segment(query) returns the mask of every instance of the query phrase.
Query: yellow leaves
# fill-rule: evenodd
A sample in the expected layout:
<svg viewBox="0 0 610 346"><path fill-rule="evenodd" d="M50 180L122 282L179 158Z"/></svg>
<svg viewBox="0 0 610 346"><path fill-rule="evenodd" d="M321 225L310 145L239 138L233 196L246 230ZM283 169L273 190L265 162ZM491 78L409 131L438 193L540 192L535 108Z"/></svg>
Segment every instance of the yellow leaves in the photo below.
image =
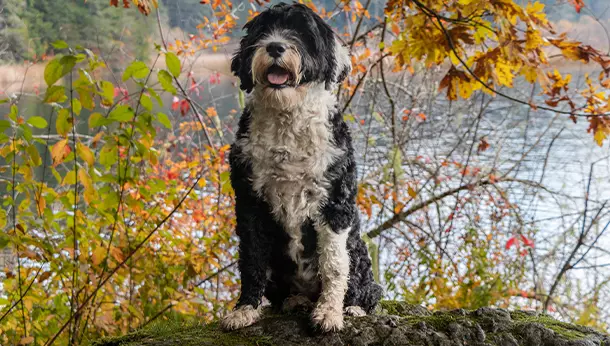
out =
<svg viewBox="0 0 610 346"><path fill-rule="evenodd" d="M78 142L76 146L76 149L78 154L80 158L84 161L91 167L93 167L95 160L95 159L94 155L91 150L80 142Z"/></svg>
<svg viewBox="0 0 610 346"><path fill-rule="evenodd" d="M538 69L535 68L530 66L526 65L522 67L521 72L521 73L529 83L533 83L537 80L538 76Z"/></svg>
<svg viewBox="0 0 610 346"><path fill-rule="evenodd" d="M93 201L97 200L97 192L94 187L93 182L91 178L87 172L82 168L78 168L78 176L79 182L85 187L84 196L85 201L89 204Z"/></svg>
<svg viewBox="0 0 610 346"><path fill-rule="evenodd" d="M439 86L439 90L447 88L447 98L450 100L457 100L458 92L459 90L459 96L465 99L469 98L474 90L478 90L480 87L480 83L472 78L464 72L459 70L452 66L445 76L441 81Z"/></svg>
<svg viewBox="0 0 610 346"><path fill-rule="evenodd" d="M495 82L500 85L511 87L513 86L513 80L514 76L512 71L513 67L505 60L499 59L495 64Z"/></svg>
<svg viewBox="0 0 610 346"><path fill-rule="evenodd" d="M102 246L100 245L95 248L93 252L91 257L92 261L92 263L96 266L100 265L104 258L106 253L106 249Z"/></svg>
<svg viewBox="0 0 610 346"><path fill-rule="evenodd" d="M29 337L24 337L20 340L19 345L27 345L33 343L35 339L34 338L33 336L27 336Z"/></svg>
<svg viewBox="0 0 610 346"><path fill-rule="evenodd" d="M603 141L607 138L607 134L605 129L599 126L595 132L594 139L597 144L601 147L603 145Z"/></svg>
<svg viewBox="0 0 610 346"><path fill-rule="evenodd" d="M527 4L526 11L527 14L532 20L538 24L543 25L548 25L548 20L544 11L545 5L537 1L536 2Z"/></svg>
<svg viewBox="0 0 610 346"><path fill-rule="evenodd" d="M548 43L541 35L540 31L531 29L526 30L526 41L525 48L528 50L536 50L541 48L544 46L548 45Z"/></svg>
<svg viewBox="0 0 610 346"><path fill-rule="evenodd" d="M417 192L410 186L412 185L409 185L407 190L408 194L411 198L416 198L417 196Z"/></svg>

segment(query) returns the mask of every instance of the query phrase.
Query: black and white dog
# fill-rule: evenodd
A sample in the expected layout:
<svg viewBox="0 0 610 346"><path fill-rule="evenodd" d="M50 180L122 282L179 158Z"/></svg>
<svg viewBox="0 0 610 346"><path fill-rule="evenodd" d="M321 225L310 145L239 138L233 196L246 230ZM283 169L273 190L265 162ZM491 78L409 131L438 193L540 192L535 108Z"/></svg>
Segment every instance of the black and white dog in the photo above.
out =
<svg viewBox="0 0 610 346"><path fill-rule="evenodd" d="M312 314L313 322L324 331L337 330L343 328L343 314L362 315L373 310L382 295L382 289L374 281L367 248L360 236L360 223L355 199L357 191L356 164L349 131L331 90L350 73L351 63L347 52L328 25L306 5L281 3L266 10L246 24L247 35L241 39L239 50L232 59L231 69L240 79L242 89L249 93L247 102L230 155L231 180L236 196L237 233L240 237L239 256L239 269L241 273L241 294L236 308L220 321L225 329L237 329L254 323L259 316L259 306L264 295L274 306L287 310L306 307L316 301Z"/></svg>

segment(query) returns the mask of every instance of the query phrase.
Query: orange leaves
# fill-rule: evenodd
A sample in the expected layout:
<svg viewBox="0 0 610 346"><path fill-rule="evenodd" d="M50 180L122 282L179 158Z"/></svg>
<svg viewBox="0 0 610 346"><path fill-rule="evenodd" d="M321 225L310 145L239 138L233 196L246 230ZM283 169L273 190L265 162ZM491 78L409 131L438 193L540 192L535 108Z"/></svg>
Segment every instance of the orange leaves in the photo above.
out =
<svg viewBox="0 0 610 346"><path fill-rule="evenodd" d="M142 14L146 15L150 14L151 10L151 5L155 8L159 7L158 6L157 0L132 0L132 2L136 5L138 9ZM129 0L122 0L123 7L125 8L129 8L130 6ZM110 5L116 7L118 7L118 0L110 0Z"/></svg>
<svg viewBox="0 0 610 346"><path fill-rule="evenodd" d="M208 117L217 117L218 115L216 109L213 107L208 107L206 110L206 115L207 113Z"/></svg>
<svg viewBox="0 0 610 346"><path fill-rule="evenodd" d="M477 148L477 153L479 153L487 150L490 146L485 137L482 137L480 140L480 141Z"/></svg>
<svg viewBox="0 0 610 346"><path fill-rule="evenodd" d="M579 13L580 13L583 7L585 7L584 0L569 0L569 1L573 6L578 14Z"/></svg>
<svg viewBox="0 0 610 346"><path fill-rule="evenodd" d="M68 139L62 139L53 146L51 150L51 154L53 161L53 166L57 166L58 164L62 163L65 158L70 154L71 150L71 149L68 144Z"/></svg>

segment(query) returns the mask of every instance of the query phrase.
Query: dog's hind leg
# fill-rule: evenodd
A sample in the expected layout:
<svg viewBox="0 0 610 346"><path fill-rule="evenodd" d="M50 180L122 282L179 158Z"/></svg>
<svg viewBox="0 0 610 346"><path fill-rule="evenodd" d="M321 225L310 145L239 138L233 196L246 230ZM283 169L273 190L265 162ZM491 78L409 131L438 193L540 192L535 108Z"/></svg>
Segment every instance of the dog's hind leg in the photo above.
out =
<svg viewBox="0 0 610 346"><path fill-rule="evenodd" d="M359 306L347 306L349 307L345 307L344 310L345 315L357 317L366 316L366 311L365 313L364 309Z"/></svg>
<svg viewBox="0 0 610 346"><path fill-rule="evenodd" d="M290 296L284 300L282 307L283 312L305 311L309 311L312 309L313 305L312 301L307 297L303 295L299 294Z"/></svg>

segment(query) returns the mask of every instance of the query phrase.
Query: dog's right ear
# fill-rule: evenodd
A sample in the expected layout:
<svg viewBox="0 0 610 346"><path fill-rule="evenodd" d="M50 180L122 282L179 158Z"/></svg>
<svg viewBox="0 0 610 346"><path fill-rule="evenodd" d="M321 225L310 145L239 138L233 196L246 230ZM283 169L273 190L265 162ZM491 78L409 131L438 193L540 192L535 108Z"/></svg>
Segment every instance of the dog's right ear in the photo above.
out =
<svg viewBox="0 0 610 346"><path fill-rule="evenodd" d="M252 57L254 53L254 47L257 34L255 29L258 21L260 20L260 15L252 19L244 25L243 29L246 31L246 35L241 39L239 48L231 60L231 72L240 79L240 88L248 93L252 91L254 85L251 68L252 62Z"/></svg>

